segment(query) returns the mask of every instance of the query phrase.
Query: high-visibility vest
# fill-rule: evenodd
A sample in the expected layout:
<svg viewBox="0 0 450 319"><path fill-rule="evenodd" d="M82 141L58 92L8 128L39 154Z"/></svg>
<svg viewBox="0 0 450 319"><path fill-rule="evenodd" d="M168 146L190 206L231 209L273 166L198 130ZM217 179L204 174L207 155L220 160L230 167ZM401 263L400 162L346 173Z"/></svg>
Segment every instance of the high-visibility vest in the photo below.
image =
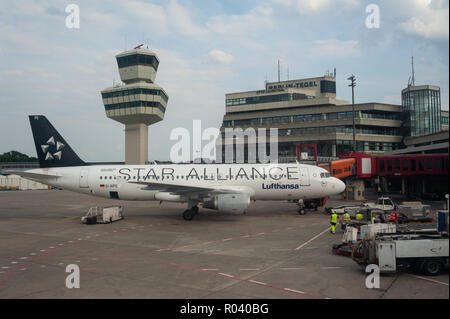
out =
<svg viewBox="0 0 450 319"><path fill-rule="evenodd" d="M361 213L359 213L356 215L356 219L358 220L362 220L363 216Z"/></svg>
<svg viewBox="0 0 450 319"><path fill-rule="evenodd" d="M338 217L336 213L333 213L331 216L331 222L333 223L337 223L337 221Z"/></svg>
<svg viewBox="0 0 450 319"><path fill-rule="evenodd" d="M345 221L349 221L351 219L349 213L345 213L343 216L343 220Z"/></svg>

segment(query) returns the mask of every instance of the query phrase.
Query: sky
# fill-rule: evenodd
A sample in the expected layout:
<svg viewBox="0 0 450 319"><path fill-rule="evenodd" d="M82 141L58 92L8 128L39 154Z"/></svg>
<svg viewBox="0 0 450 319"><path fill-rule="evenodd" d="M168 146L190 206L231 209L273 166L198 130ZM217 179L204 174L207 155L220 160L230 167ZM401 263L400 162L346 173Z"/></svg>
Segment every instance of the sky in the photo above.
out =
<svg viewBox="0 0 450 319"><path fill-rule="evenodd" d="M225 93L264 89L264 80L277 81L277 60L281 62L281 80L294 79L322 76L329 70L337 69L337 99L351 100L351 90L346 79L352 74L356 75L355 103L375 102L401 104L401 90L406 87L411 73L411 55L414 59L416 85L427 84L440 86L442 109L449 110L449 5L447 0L239 0L174 0L166 1L122 0L96 1L17 0L0 2L0 153L15 150L34 157L36 153L27 114L44 114L84 161L124 161L124 126L106 117L100 91L120 80L114 55L143 43L158 55L160 62L156 81L170 96L164 120L149 127L149 160L167 160L175 142L169 139L172 128L183 127L192 132L193 120L202 120L202 128L220 127L225 111ZM80 10L80 28L66 28L66 6L76 4ZM374 11L365 12L370 3L379 7L379 28L367 28L366 20Z"/></svg>

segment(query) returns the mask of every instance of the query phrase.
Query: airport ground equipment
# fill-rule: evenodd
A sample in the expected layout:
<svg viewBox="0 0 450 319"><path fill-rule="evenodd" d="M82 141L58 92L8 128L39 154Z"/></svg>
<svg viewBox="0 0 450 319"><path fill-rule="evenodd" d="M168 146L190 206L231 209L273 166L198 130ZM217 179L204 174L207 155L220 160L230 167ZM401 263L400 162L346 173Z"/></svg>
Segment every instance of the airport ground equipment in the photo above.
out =
<svg viewBox="0 0 450 319"><path fill-rule="evenodd" d="M335 254L344 255L350 256L355 246L358 242L362 240L366 240L375 238L379 234L386 233L391 234L395 234L397 230L395 224L379 223L374 223L376 224L371 224L355 226L348 226L345 228L341 243L334 244L331 251Z"/></svg>
<svg viewBox="0 0 450 319"><path fill-rule="evenodd" d="M383 196L379 197L376 203L372 203L368 202L369 203L363 203L362 206L376 209L380 209L386 211L391 211L395 209L396 207L391 198Z"/></svg>
<svg viewBox="0 0 450 319"><path fill-rule="evenodd" d="M327 200L327 197L322 198L313 199L297 200L293 201L296 202L298 207L298 211L299 215L305 215L306 213L306 209L317 211L319 207L323 207L326 204Z"/></svg>
<svg viewBox="0 0 450 319"><path fill-rule="evenodd" d="M326 210L328 214L337 213L338 215L342 215L347 212L353 220L358 212L362 213L366 218L364 219L369 222L373 218L378 218L378 221L383 223L390 221L398 223L415 222L428 222L432 221L432 217L431 206L423 204L420 202L403 202L398 205L394 204L389 197L380 197L376 203L364 203L358 206L356 205L347 205L327 208ZM391 217L395 215L395 219Z"/></svg>
<svg viewBox="0 0 450 319"><path fill-rule="evenodd" d="M124 218L123 211L123 206L113 206L103 207L95 206L90 208L87 214L81 218L82 223L89 224L93 224L100 223L104 224L113 222Z"/></svg>
<svg viewBox="0 0 450 319"><path fill-rule="evenodd" d="M413 269L418 272L422 272L427 275L432 276L438 275L449 264L448 212L440 212L438 215L437 226L435 230L416 231L412 233L378 234L373 238L363 239L353 246L352 257L354 261L361 265L375 264L379 266L381 273L390 273L406 269Z"/></svg>

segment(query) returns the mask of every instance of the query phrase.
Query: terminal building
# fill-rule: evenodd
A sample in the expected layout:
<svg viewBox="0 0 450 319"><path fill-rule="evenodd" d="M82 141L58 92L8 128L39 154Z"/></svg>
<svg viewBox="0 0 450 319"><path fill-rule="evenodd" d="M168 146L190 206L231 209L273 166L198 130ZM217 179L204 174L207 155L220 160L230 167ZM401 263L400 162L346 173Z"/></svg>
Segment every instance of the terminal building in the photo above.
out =
<svg viewBox="0 0 450 319"><path fill-rule="evenodd" d="M278 156L280 162L296 161L297 155L297 145L317 145L317 155L325 160L353 151L353 115L351 102L336 99L336 73L319 77L276 82L267 82L263 90L240 92L226 94L225 100L226 110L221 128L221 139L222 155L227 144L244 143L243 156L246 160L254 148L248 146L247 139L237 141L236 137L225 138L225 129L230 128L278 128ZM398 151L412 144L406 139L430 134L435 134L448 129L448 111L441 111L439 87L428 85L424 86L410 86L402 91L402 105L373 102L355 104L355 129L356 151L375 155ZM448 151L448 132L446 132L447 140L447 153Z"/></svg>

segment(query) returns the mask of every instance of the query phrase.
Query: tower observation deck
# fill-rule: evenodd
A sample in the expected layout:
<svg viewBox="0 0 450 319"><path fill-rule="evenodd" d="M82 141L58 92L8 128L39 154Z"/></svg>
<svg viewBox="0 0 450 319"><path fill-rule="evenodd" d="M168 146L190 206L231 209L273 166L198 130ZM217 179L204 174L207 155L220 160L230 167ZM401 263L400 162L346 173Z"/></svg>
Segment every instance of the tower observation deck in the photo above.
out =
<svg viewBox="0 0 450 319"><path fill-rule="evenodd" d="M159 60L155 53L146 49L141 49L140 46L134 49L120 53L116 57L117 62L121 79L124 84L104 89L101 93L107 117L119 122L125 125L125 160L126 164L146 164L148 161L148 126L163 120L168 100L168 96L164 90L154 83L159 64Z"/></svg>

